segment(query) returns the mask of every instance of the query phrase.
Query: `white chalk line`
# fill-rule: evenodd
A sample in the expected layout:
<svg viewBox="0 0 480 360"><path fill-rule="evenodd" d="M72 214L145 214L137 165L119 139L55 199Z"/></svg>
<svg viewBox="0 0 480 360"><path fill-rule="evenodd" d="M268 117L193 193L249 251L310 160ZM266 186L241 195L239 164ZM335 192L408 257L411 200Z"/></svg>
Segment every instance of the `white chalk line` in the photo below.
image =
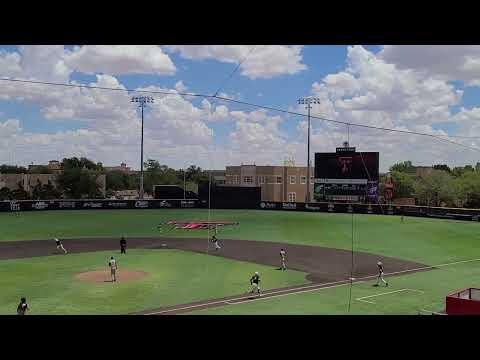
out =
<svg viewBox="0 0 480 360"><path fill-rule="evenodd" d="M264 297L262 297L251 299L245 296L231 299L219 300L186 306L179 308L168 309L144 314L145 315L155 315L192 309L202 307L208 307L212 305L224 304L229 305L234 305L261 300L265 300L278 297L326 289L348 285L351 281L349 279L334 282L301 286L297 288L300 291L292 291L293 289L287 289L272 291L268 293L264 293ZM397 271L383 274L386 276L389 275L395 275L399 274L443 267L471 262L480 261L480 257L475 259L463 260L435 265ZM364 283L369 279L376 278L378 274L362 277L357 279L354 283ZM281 294L289 291L287 294ZM327 285L333 285L331 286L325 286Z"/></svg>
<svg viewBox="0 0 480 360"><path fill-rule="evenodd" d="M401 289L393 291L376 294L357 298L355 300L364 302L372 304L375 304L375 302L371 301L363 300L366 299L387 295L396 293L409 291L412 292L425 293L422 291L413 289L409 289L405 288L407 289Z"/></svg>

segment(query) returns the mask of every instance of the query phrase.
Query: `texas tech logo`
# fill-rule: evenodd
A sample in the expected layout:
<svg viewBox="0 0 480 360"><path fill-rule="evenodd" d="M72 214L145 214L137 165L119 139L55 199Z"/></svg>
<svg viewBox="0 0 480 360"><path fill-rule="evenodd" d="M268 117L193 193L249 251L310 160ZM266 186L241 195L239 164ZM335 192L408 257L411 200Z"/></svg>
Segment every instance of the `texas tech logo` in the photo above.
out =
<svg viewBox="0 0 480 360"><path fill-rule="evenodd" d="M349 173L350 173L352 161L352 158L350 157L339 157L338 160L339 162L342 175L346 175Z"/></svg>
<svg viewBox="0 0 480 360"><path fill-rule="evenodd" d="M20 211L20 204L15 202L10 202L10 205L11 211Z"/></svg>

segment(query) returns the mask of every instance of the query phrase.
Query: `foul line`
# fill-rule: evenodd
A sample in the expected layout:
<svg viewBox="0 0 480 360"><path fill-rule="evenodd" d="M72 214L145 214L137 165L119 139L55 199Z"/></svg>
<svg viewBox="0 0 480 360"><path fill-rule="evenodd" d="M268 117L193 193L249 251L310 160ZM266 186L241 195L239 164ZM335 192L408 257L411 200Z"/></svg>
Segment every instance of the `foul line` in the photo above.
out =
<svg viewBox="0 0 480 360"><path fill-rule="evenodd" d="M363 300L366 299L381 296L385 295L390 294L408 291L415 292L424 293L423 291L412 289L399 289L401 290L397 290L383 293L377 294L362 297L355 299L358 301L367 302L365 303L375 304L375 302L371 301Z"/></svg>
<svg viewBox="0 0 480 360"><path fill-rule="evenodd" d="M272 291L267 293L263 293L263 296L257 298L251 299L251 296L243 296L231 299L218 300L204 303L186 306L178 308L168 309L142 314L145 315L156 315L179 311L187 310L202 307L209 307L212 305L224 304L229 305L235 305L247 302L251 302L259 300L266 300L283 296L308 292L344 286L350 284L350 279L346 280L343 280L327 283L302 286L294 288ZM429 269L433 269L442 267L471 262L480 261L480 258L458 261L447 263L404 270L387 273L384 275L394 275L411 272L415 272ZM376 278L378 274L362 277L357 279L354 283L364 283L369 279Z"/></svg>

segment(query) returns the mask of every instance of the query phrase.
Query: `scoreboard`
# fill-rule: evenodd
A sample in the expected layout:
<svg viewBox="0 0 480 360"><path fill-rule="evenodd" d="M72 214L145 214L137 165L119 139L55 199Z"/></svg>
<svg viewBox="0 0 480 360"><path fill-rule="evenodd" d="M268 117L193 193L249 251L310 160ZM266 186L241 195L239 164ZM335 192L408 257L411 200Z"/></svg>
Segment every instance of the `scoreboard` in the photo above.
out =
<svg viewBox="0 0 480 360"><path fill-rule="evenodd" d="M337 148L335 153L315 153L315 179L314 196L316 201L337 201L360 202L377 202L378 192L379 168L379 152L356 152L355 147L344 147Z"/></svg>

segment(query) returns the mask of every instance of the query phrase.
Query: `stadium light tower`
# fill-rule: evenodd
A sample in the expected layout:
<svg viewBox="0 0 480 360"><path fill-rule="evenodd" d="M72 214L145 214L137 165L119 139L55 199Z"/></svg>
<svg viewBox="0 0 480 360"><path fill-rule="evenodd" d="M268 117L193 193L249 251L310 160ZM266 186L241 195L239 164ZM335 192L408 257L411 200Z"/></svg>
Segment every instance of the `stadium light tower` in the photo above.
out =
<svg viewBox="0 0 480 360"><path fill-rule="evenodd" d="M305 105L305 106L308 111L308 128L307 151L307 171L306 192L306 197L305 201L306 203L310 202L310 126L310 118L311 104L320 104L320 99L315 97L305 97L298 99L298 104Z"/></svg>
<svg viewBox="0 0 480 360"><path fill-rule="evenodd" d="M141 108L141 170L140 185L139 198L143 200L144 194L144 185L143 181L144 177L143 168L143 149L144 127L144 107L145 107L147 103L153 103L154 99L152 97L148 96L139 96L137 97L132 97L131 100L132 103L138 103L140 108Z"/></svg>

